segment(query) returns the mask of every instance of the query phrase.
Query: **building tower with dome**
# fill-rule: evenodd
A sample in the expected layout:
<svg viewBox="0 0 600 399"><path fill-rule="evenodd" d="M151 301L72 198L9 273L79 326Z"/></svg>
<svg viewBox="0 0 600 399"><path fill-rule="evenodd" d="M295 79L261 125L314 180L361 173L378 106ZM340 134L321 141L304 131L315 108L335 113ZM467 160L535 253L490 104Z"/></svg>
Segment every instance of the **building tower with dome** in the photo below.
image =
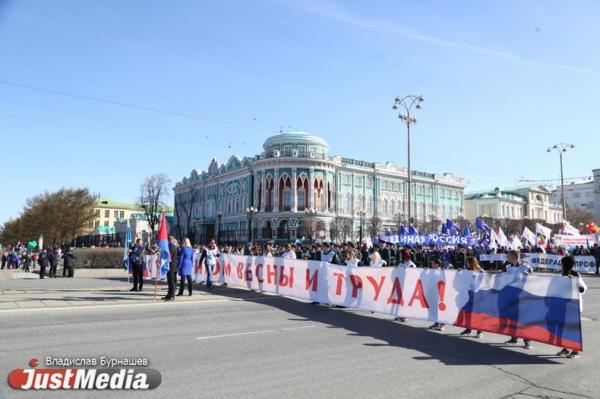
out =
<svg viewBox="0 0 600 399"><path fill-rule="evenodd" d="M194 170L175 185L175 229L179 229L181 235L193 237L200 242L216 237L222 242L246 242L250 240L292 240L301 239L342 241L353 240L368 236L375 231L396 231L401 223L406 223L408 201L406 197L407 169L399 167L392 162L378 163L357 160L329 154L329 146L323 138L302 131L289 131L269 137L263 144L263 152L257 156L240 158L233 156L224 165L213 159L205 172ZM437 174L412 170L412 209L413 221L422 225L429 223L437 229L437 221L463 217L464 180L449 173Z"/></svg>

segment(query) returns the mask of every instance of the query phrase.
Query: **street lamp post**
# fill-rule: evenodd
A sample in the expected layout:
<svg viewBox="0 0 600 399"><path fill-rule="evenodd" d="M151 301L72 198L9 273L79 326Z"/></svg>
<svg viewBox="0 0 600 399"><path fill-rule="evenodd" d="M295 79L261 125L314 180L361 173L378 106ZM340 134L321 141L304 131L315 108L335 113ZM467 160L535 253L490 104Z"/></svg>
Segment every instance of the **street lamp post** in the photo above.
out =
<svg viewBox="0 0 600 399"><path fill-rule="evenodd" d="M570 149L575 148L574 144L558 143L551 147L547 148L547 152L551 152L553 150L559 153L560 164L561 182L561 198L563 218L563 222L567 220L566 214L566 210L564 188L563 165L563 153Z"/></svg>
<svg viewBox="0 0 600 399"><path fill-rule="evenodd" d="M248 236L250 237L250 242L253 242L253 228L252 223L253 221L253 217L258 211L259 210L253 207L246 208L246 210L249 222L249 232Z"/></svg>
<svg viewBox="0 0 600 399"><path fill-rule="evenodd" d="M359 239L361 246L363 241L363 236L364 220L365 212L363 211L359 211L358 214L360 218L360 222Z"/></svg>
<svg viewBox="0 0 600 399"><path fill-rule="evenodd" d="M317 209L313 208L307 208L306 210L305 208L305 213L307 216L308 228L307 233L309 234L309 238L312 242L313 238L313 234L315 228L316 230L316 225L314 228L310 225L313 221L313 217L317 214Z"/></svg>
<svg viewBox="0 0 600 399"><path fill-rule="evenodd" d="M221 219L223 218L223 214L222 212L218 212L216 215L217 219L216 234L215 234L217 244L219 241L219 236Z"/></svg>
<svg viewBox="0 0 600 399"><path fill-rule="evenodd" d="M416 117L411 114L413 107L416 109L421 109L421 104L424 100L423 96L408 95L401 98L402 97L397 96L394 101L393 110L401 110L398 116L406 125L407 129L407 150L408 188L407 192L408 196L408 222L409 224L413 222L411 217L412 211L411 182L412 184L411 169L411 153L410 130L410 125L416 123L417 121Z"/></svg>

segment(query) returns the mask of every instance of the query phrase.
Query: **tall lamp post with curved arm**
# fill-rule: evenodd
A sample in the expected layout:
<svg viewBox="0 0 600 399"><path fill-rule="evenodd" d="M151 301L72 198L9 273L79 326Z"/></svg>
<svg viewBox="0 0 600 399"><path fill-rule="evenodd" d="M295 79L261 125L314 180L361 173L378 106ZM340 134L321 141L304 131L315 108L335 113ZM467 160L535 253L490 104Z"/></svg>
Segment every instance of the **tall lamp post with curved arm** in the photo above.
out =
<svg viewBox="0 0 600 399"><path fill-rule="evenodd" d="M560 162L561 184L561 200L562 206L563 222L567 220L566 213L565 198L564 189L563 166L563 154L569 149L575 148L574 144L558 143L551 147L547 148L547 152L556 151L559 153Z"/></svg>
<svg viewBox="0 0 600 399"><path fill-rule="evenodd" d="M423 96L407 95L408 96L401 97L397 96L394 101L393 110L400 110L398 117L406 124L407 132L407 151L408 187L407 191L408 197L408 222L409 224L413 222L411 215L412 215L412 208L411 185L412 181L411 174L411 153L410 130L410 125L417 122L416 116L412 115L413 109L421 109L421 104L424 100Z"/></svg>

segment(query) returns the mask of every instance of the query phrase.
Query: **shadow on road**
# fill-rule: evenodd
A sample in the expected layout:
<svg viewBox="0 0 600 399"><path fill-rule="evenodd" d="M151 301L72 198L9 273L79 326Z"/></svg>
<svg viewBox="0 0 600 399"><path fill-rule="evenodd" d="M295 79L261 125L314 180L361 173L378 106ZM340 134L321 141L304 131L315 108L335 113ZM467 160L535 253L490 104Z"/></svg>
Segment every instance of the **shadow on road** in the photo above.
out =
<svg viewBox="0 0 600 399"><path fill-rule="evenodd" d="M330 328L340 328L348 331L348 335L373 338L384 342L378 343L364 343L363 345L374 347L400 347L420 352L425 355L412 357L418 360L437 360L447 365L481 365L538 364L562 364L545 357L530 353L522 353L512 349L483 342L474 339L430 331L421 327L411 326L410 322L400 323L387 319L382 319L339 309L331 309L325 306L308 304L283 297L273 297L268 301L260 300L265 298L261 295L243 298L248 302L254 302L263 306L274 307L295 316L288 320L295 321L311 321L326 324ZM214 293L226 297L238 298L242 290L220 287L215 289Z"/></svg>

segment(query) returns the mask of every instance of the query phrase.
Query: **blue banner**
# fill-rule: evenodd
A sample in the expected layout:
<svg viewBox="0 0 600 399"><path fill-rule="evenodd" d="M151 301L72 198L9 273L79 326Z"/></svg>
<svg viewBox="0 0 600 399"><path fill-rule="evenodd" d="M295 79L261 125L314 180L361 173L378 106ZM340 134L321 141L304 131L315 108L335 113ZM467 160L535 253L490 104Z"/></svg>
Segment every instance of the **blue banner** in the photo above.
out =
<svg viewBox="0 0 600 399"><path fill-rule="evenodd" d="M456 246L461 245L467 247L477 246L477 242L478 240L476 236L471 236L467 237L459 235L455 235L432 233L426 235L422 234L415 235L405 234L390 234L382 236L376 236L373 240L374 243L381 241L394 244L398 244L404 246L427 246L431 245L438 246Z"/></svg>

